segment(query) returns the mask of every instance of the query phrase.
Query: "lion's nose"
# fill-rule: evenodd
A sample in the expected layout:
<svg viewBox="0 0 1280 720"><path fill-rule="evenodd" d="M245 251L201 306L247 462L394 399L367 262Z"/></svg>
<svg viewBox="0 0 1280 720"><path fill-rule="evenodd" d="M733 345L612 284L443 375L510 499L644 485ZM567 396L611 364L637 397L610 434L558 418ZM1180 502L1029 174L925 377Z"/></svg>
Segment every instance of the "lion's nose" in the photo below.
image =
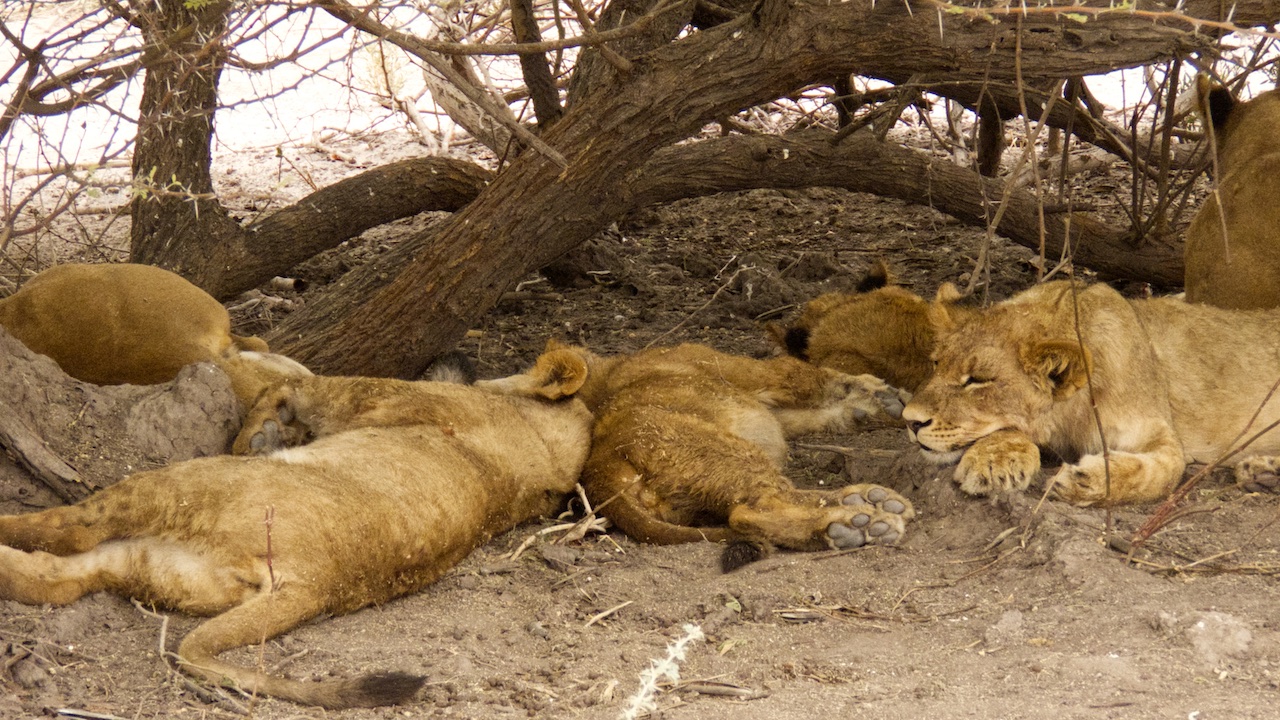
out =
<svg viewBox="0 0 1280 720"><path fill-rule="evenodd" d="M931 424L932 418L927 420L919 421L908 421L908 427L913 434L918 434L920 430Z"/></svg>

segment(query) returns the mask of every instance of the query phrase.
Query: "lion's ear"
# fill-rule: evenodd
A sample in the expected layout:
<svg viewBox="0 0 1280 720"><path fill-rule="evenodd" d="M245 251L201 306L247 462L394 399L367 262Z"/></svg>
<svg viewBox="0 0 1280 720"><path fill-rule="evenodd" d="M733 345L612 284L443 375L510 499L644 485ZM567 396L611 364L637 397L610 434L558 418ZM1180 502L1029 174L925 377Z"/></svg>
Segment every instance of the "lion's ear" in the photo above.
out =
<svg viewBox="0 0 1280 720"><path fill-rule="evenodd" d="M1215 82L1206 73L1200 73L1196 79L1196 91L1197 109L1201 116L1217 135L1221 133L1231 113L1237 104L1229 89Z"/></svg>
<svg viewBox="0 0 1280 720"><path fill-rule="evenodd" d="M889 268L883 259L878 259L875 263L868 271L866 275L860 280L855 288L855 293L865 293L880 289L893 284L893 280Z"/></svg>
<svg viewBox="0 0 1280 720"><path fill-rule="evenodd" d="M1075 341L1034 341L1023 346L1021 352L1021 359L1025 370L1035 382L1050 392L1055 400L1064 400L1086 385L1092 369L1092 354Z"/></svg>
<svg viewBox="0 0 1280 720"><path fill-rule="evenodd" d="M576 394L586 382L588 371L587 360L582 354L567 346L561 346L544 353L539 357L531 374L538 380L532 394L551 400L556 400Z"/></svg>
<svg viewBox="0 0 1280 720"><path fill-rule="evenodd" d="M955 285L948 282L941 285L936 293L934 301L929 305L928 318L935 331L940 332L947 332L955 329L958 323L952 307L953 303L963 296Z"/></svg>

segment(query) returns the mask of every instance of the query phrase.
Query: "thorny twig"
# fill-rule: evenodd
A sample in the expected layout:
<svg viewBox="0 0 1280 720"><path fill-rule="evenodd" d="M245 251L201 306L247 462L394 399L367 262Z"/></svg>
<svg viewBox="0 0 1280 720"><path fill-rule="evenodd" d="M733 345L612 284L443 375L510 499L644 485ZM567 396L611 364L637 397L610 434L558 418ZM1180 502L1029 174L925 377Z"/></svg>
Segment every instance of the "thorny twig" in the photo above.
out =
<svg viewBox="0 0 1280 720"><path fill-rule="evenodd" d="M518 558L540 538L553 533L564 532L563 536L556 539L558 543L570 542L582 539L589 532L605 532L609 527L607 518L598 517L595 510L593 510L581 484L576 484L575 489L584 506L584 516L576 522L558 524L543 528L529 535L516 549L504 556L507 560L514 560Z"/></svg>

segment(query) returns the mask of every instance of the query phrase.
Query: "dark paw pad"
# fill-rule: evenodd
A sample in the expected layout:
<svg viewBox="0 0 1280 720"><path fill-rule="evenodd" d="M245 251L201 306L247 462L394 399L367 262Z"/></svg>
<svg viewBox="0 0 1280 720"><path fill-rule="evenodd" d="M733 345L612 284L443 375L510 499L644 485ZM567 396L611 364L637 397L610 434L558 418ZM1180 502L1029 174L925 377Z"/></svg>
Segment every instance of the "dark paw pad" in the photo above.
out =
<svg viewBox="0 0 1280 720"><path fill-rule="evenodd" d="M255 454L262 454L270 452L281 447L281 425L273 420L265 420L259 430L250 438L250 451Z"/></svg>
<svg viewBox="0 0 1280 720"><path fill-rule="evenodd" d="M876 392L875 396L877 400L883 407L886 414L896 419L900 419L904 409L904 403L898 390L892 387L887 387L886 389Z"/></svg>
<svg viewBox="0 0 1280 720"><path fill-rule="evenodd" d="M850 549L860 547L866 544L868 538L861 530L838 523L833 523L827 527L827 534L836 548L841 549ZM854 518L853 522L857 522L858 518L864 518L867 522L871 519L863 514Z"/></svg>
<svg viewBox="0 0 1280 720"><path fill-rule="evenodd" d="M1274 472L1261 472L1251 476L1248 480L1241 484L1246 491L1252 492L1269 493L1280 492L1280 475Z"/></svg>

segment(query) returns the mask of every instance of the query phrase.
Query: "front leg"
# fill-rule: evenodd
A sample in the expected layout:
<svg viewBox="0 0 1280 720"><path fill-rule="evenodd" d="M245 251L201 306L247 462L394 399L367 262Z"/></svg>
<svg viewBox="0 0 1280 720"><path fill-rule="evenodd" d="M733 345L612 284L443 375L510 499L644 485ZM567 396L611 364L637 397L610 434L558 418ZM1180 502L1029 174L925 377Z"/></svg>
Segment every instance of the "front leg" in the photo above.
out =
<svg viewBox="0 0 1280 720"><path fill-rule="evenodd" d="M884 419L900 419L908 394L889 385L879 378L868 374L850 375L827 369L820 369L824 376L820 392L806 398L807 402L793 406L772 406L773 413L780 423L786 436L793 437L816 432L845 430L872 417Z"/></svg>
<svg viewBox="0 0 1280 720"><path fill-rule="evenodd" d="M262 392L252 408L247 413L241 431L233 443L232 454L266 454L282 448L304 444L312 439L359 427L402 424L401 418L391 416L396 408L416 408L420 404L402 401L430 386L426 383L416 383L378 378L313 376L286 380Z"/></svg>
<svg viewBox="0 0 1280 720"><path fill-rule="evenodd" d="M283 382L261 393L246 415L240 431L233 442L232 453L236 455L265 455L286 447L294 447L305 443L311 434L307 420L299 419L299 405L307 409L312 405L307 399L314 383L303 386L297 382Z"/></svg>
<svg viewBox="0 0 1280 720"><path fill-rule="evenodd" d="M954 479L961 491L971 495L983 496L1003 492L1025 490L1040 471L1040 449L1026 436L1018 431L1002 430L981 438L972 444L960 459L954 474Z"/></svg>
<svg viewBox="0 0 1280 720"><path fill-rule="evenodd" d="M1174 442L1160 445L1148 452L1111 451L1106 457L1097 454L1084 456L1077 464L1064 466L1050 481L1051 491L1055 497L1079 506L1110 505L1150 502L1165 498L1173 489L1185 470L1185 459L1180 445Z"/></svg>

